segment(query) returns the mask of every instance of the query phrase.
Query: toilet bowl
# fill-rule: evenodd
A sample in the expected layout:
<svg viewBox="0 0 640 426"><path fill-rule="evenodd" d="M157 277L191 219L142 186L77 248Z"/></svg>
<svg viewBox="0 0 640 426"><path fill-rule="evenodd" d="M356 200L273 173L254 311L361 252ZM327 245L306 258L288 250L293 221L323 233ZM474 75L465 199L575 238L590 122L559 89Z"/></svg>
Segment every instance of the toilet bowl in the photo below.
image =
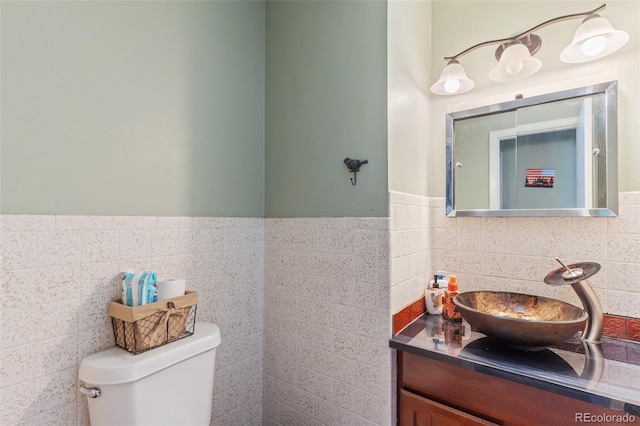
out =
<svg viewBox="0 0 640 426"><path fill-rule="evenodd" d="M79 379L84 382L79 391L87 395L91 426L202 426L210 424L216 349L222 340L217 325L197 321L193 335L137 355L132 354L120 348L113 348L87 356L81 362L79 369Z"/></svg>

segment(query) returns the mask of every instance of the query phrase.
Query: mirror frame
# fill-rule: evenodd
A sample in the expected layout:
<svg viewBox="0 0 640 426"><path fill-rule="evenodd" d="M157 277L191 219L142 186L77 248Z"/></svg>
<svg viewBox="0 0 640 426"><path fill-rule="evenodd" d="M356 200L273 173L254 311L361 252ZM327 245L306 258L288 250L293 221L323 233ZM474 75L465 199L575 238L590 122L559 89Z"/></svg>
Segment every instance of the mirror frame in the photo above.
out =
<svg viewBox="0 0 640 426"><path fill-rule="evenodd" d="M490 217L532 217L575 216L598 217L616 217L618 213L618 178L617 149L618 105L617 81L609 81L588 86L546 94L450 113L446 114L446 179L445 214L449 217L465 216ZM454 176L453 157L455 145L454 131L455 125L455 120L512 111L522 107L537 105L595 94L604 93L606 109L605 116L605 144L606 151L605 163L606 173L599 174L595 183L599 187L598 198L606 202L606 208L577 208L515 209L489 209L455 210L453 205L454 199Z"/></svg>

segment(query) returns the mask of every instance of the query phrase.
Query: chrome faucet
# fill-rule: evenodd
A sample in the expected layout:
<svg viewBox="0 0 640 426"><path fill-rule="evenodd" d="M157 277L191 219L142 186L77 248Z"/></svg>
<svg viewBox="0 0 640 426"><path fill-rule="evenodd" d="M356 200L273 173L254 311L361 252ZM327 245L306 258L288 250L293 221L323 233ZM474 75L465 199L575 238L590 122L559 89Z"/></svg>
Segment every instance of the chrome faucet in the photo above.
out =
<svg viewBox="0 0 640 426"><path fill-rule="evenodd" d="M587 279L597 273L600 269L600 264L593 262L583 262L566 266L559 258L555 258L562 266L562 267L549 273L544 279L545 284L556 286L565 285L571 285L581 301L584 309L587 313L589 317L581 336L581 339L588 342L599 343L602 336L604 322L603 311L599 299Z"/></svg>

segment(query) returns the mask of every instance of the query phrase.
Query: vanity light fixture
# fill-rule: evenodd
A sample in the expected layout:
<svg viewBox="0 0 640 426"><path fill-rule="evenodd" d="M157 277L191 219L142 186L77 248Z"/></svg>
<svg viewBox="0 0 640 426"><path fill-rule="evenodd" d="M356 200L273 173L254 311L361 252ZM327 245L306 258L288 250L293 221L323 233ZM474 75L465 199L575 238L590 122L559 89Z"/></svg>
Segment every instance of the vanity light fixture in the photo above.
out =
<svg viewBox="0 0 640 426"><path fill-rule="evenodd" d="M431 86L431 92L440 95L451 95L465 93L474 88L474 82L468 78L458 59L468 53L484 46L499 44L494 56L500 62L488 73L491 81L510 81L526 77L535 74L542 66L542 62L538 59L531 57L541 48L542 38L533 32L550 25L562 21L583 18L583 22L578 28L570 45L561 52L560 59L565 63L578 63L598 59L616 51L625 45L630 37L626 32L614 29L606 19L597 14L606 8L606 3L590 11L562 16L545 21L524 32L512 37L484 42L472 46L453 56L445 57L447 65L443 70L438 81Z"/></svg>

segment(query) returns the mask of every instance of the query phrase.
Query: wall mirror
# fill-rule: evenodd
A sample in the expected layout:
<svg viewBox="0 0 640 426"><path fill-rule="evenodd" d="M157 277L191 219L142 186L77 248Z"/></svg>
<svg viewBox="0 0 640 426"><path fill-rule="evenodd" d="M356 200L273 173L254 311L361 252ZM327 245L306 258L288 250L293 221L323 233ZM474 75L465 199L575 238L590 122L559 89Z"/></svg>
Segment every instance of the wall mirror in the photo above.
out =
<svg viewBox="0 0 640 426"><path fill-rule="evenodd" d="M448 114L446 118L446 157L447 165L446 216L617 216L618 207L617 170L617 81L595 85L501 103Z"/></svg>

